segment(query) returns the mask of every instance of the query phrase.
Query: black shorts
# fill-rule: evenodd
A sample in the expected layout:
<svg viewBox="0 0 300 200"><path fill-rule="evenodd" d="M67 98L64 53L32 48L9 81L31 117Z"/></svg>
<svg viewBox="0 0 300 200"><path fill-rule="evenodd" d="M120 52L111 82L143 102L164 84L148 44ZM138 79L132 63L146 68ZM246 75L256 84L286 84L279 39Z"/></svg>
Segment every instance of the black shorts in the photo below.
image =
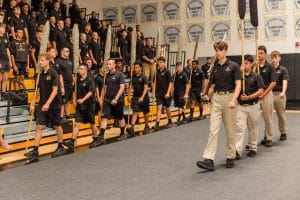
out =
<svg viewBox="0 0 300 200"><path fill-rule="evenodd" d="M62 95L62 103L65 104L70 101L72 100L73 88L74 87L65 87L65 93L63 97Z"/></svg>
<svg viewBox="0 0 300 200"><path fill-rule="evenodd" d="M149 105L150 103L149 96L145 96L143 102L138 102L139 97L138 99L138 97L133 97L132 102L132 106L133 112L139 112L148 113L150 112Z"/></svg>
<svg viewBox="0 0 300 200"><path fill-rule="evenodd" d="M181 95L174 95L174 103L175 107L179 108L183 108L185 104L185 101L183 97L185 97L183 95L179 96Z"/></svg>
<svg viewBox="0 0 300 200"><path fill-rule="evenodd" d="M124 105L124 102L119 102L115 105L112 105L110 102L104 101L103 108L103 114L102 112L103 118L114 118L120 120L122 120L124 117L124 113L123 109Z"/></svg>
<svg viewBox="0 0 300 200"><path fill-rule="evenodd" d="M10 71L10 67L8 62L3 60L1 61L0 62L0 63L2 67L0 69L1 74L2 73L9 72Z"/></svg>
<svg viewBox="0 0 300 200"><path fill-rule="evenodd" d="M163 97L156 96L156 101L157 105L161 105L166 107L170 107L171 103L171 97L167 99Z"/></svg>
<svg viewBox="0 0 300 200"><path fill-rule="evenodd" d="M75 121L78 122L86 124L87 123L91 124L95 124L95 117L94 110L77 110L76 114L76 118Z"/></svg>
<svg viewBox="0 0 300 200"><path fill-rule="evenodd" d="M61 124L61 108L50 109L47 111L41 111L41 107L39 107L37 108L36 117L37 121L36 124L39 125L48 125L49 123L54 126L60 126Z"/></svg>
<svg viewBox="0 0 300 200"><path fill-rule="evenodd" d="M17 62L16 60L16 65L18 72L14 71L13 74L14 75L25 75L27 74L26 70L27 64L27 62Z"/></svg>
<svg viewBox="0 0 300 200"><path fill-rule="evenodd" d="M200 95L200 91L198 90L191 90L190 93L190 99L191 101L202 102L202 99Z"/></svg>

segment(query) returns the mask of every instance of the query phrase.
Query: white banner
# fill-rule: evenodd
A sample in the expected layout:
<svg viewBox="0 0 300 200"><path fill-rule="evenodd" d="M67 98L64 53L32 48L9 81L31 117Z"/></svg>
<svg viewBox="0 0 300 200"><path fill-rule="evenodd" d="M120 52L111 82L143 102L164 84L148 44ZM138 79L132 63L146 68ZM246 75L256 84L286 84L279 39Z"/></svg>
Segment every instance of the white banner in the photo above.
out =
<svg viewBox="0 0 300 200"><path fill-rule="evenodd" d="M284 11L286 8L286 1L284 0L264 0L265 2L265 9L267 12L271 12Z"/></svg>
<svg viewBox="0 0 300 200"><path fill-rule="evenodd" d="M128 6L126 7L122 7L122 14L123 22L126 24L133 24L137 22L136 17L136 11L137 7L135 6Z"/></svg>
<svg viewBox="0 0 300 200"><path fill-rule="evenodd" d="M211 0L211 14L213 17L216 16L229 16L230 14L230 5L229 0Z"/></svg>
<svg viewBox="0 0 300 200"><path fill-rule="evenodd" d="M298 15L299 16L295 16L295 36L300 37L300 16Z"/></svg>
<svg viewBox="0 0 300 200"><path fill-rule="evenodd" d="M205 30L204 32L205 23L203 22L204 23L196 24L188 24L187 27L187 33L189 40L189 42L196 42L196 41L199 35L199 42L205 42Z"/></svg>
<svg viewBox="0 0 300 200"><path fill-rule="evenodd" d="M112 24L115 25L119 24L118 23L118 8L116 7L114 8L104 8L103 11L103 18L106 20L112 20Z"/></svg>
<svg viewBox="0 0 300 200"><path fill-rule="evenodd" d="M180 12L179 3L177 2L165 2L163 8L164 19L165 21L172 20L179 20Z"/></svg>
<svg viewBox="0 0 300 200"><path fill-rule="evenodd" d="M244 32L245 39L254 39L255 37L255 27L252 26L250 19L246 19L245 21ZM238 39L241 39L241 20L238 20Z"/></svg>
<svg viewBox="0 0 300 200"><path fill-rule="evenodd" d="M226 20L228 21L224 21L212 22L211 24L211 28L212 40L214 41L218 41L223 39L224 37L224 35L226 35L226 39L225 40L229 41L231 36L230 31L231 23L230 25L230 20Z"/></svg>
<svg viewBox="0 0 300 200"><path fill-rule="evenodd" d="M275 38L279 38L286 37L287 35L286 16L283 16L279 17L266 17L264 21L265 21L265 30L266 38L270 39Z"/></svg>
<svg viewBox="0 0 300 200"><path fill-rule="evenodd" d="M168 44L173 43L177 43L179 41L180 31L180 26L178 25L174 25L176 26L165 26L164 29L164 38L166 43Z"/></svg>
<svg viewBox="0 0 300 200"><path fill-rule="evenodd" d="M142 21L143 22L156 22L157 20L157 4L145 4L147 5L142 5L141 15Z"/></svg>
<svg viewBox="0 0 300 200"><path fill-rule="evenodd" d="M187 18L203 18L204 16L204 0L190 0L188 1L187 2L187 6L186 4L187 12Z"/></svg>

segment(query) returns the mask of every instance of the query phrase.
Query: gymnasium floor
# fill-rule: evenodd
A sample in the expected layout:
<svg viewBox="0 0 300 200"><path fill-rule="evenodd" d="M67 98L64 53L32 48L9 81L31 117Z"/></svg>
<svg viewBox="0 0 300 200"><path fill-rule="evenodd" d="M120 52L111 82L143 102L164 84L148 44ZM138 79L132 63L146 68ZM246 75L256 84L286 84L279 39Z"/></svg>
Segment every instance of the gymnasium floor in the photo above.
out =
<svg viewBox="0 0 300 200"><path fill-rule="evenodd" d="M235 169L226 169L224 165L225 161L225 136L223 128L219 138L219 147L216 160L216 171L208 173L196 167L195 163L200 158L206 143L208 134L208 120L199 121L178 127L120 142L114 143L90 150L54 159L45 160L28 166L21 166L0 173L0 199L21 200L33 200L37 199L46 200L70 200L85 199L122 200L209 200L240 200L244 199L255 200L284 200L288 199L295 200L300 199L300 192L299 188L300 182L300 137L299 133L300 125L299 121L300 113L288 113L288 123L289 131L288 140L284 142L278 142L271 148L259 147L258 155L254 158L246 158L235 162ZM276 142L279 135L277 128L277 123L275 123ZM262 126L260 126L260 139L262 136Z"/></svg>

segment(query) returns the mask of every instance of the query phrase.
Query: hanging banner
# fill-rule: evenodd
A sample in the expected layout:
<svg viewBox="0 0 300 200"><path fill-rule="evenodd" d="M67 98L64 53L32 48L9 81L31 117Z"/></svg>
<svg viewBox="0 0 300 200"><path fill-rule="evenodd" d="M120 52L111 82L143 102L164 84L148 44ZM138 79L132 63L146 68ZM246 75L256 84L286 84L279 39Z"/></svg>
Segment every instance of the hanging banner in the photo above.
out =
<svg viewBox="0 0 300 200"><path fill-rule="evenodd" d="M122 10L122 16L123 20L122 21L126 24L132 24L136 23L137 19L136 21L136 8L137 10L136 6L130 6L126 7L123 7Z"/></svg>
<svg viewBox="0 0 300 200"><path fill-rule="evenodd" d="M271 12L284 11L286 8L286 1L284 0L265 0L265 9L267 12Z"/></svg>
<svg viewBox="0 0 300 200"><path fill-rule="evenodd" d="M212 0L210 1L211 3L211 14L213 17L218 16L229 16L230 14L230 5L229 0Z"/></svg>
<svg viewBox="0 0 300 200"><path fill-rule="evenodd" d="M119 24L118 23L118 10L117 12L118 8L116 7L114 8L104 8L103 11L103 18L106 20L112 20L112 24L115 25Z"/></svg>
<svg viewBox="0 0 300 200"><path fill-rule="evenodd" d="M255 27L253 27L250 20L248 19L245 20L244 33L245 39L254 39L255 37ZM238 38L240 41L241 37L241 22L242 21L238 20Z"/></svg>
<svg viewBox="0 0 300 200"><path fill-rule="evenodd" d="M179 20L179 15L180 11L179 7L179 3L175 2L165 2L163 7L163 11L164 19L165 21L172 20Z"/></svg>
<svg viewBox="0 0 300 200"><path fill-rule="evenodd" d="M300 9L300 0L295 0L295 3L296 9Z"/></svg>
<svg viewBox="0 0 300 200"><path fill-rule="evenodd" d="M266 38L270 39L275 38L279 38L286 37L287 33L286 21L286 17L284 16L280 17L274 17L268 18L266 17L264 21L265 21L265 32Z"/></svg>
<svg viewBox="0 0 300 200"><path fill-rule="evenodd" d="M203 23L197 24L188 24L187 27L187 32L189 40L189 42L196 42L196 41L199 35L199 42L205 42L205 34L204 30L205 24L203 21Z"/></svg>
<svg viewBox="0 0 300 200"><path fill-rule="evenodd" d="M300 37L300 16L298 15L299 16L295 16L295 36Z"/></svg>
<svg viewBox="0 0 300 200"><path fill-rule="evenodd" d="M226 34L226 39L224 40L230 40L230 20L226 20L228 21L214 22L211 23L211 28L212 40L214 41L218 41L223 39L225 34Z"/></svg>
<svg viewBox="0 0 300 200"><path fill-rule="evenodd" d="M164 29L164 35L165 43L169 44L172 43L177 43L179 40L180 30L180 26L178 25L174 25L176 26L165 26Z"/></svg>
<svg viewBox="0 0 300 200"><path fill-rule="evenodd" d="M157 20L157 4L145 4L147 5L142 5L142 9L141 16L142 20L140 21L145 22L156 22Z"/></svg>
<svg viewBox="0 0 300 200"><path fill-rule="evenodd" d="M195 18L203 18L204 16L204 0L189 0L187 3L186 8L187 6L187 17L188 19Z"/></svg>

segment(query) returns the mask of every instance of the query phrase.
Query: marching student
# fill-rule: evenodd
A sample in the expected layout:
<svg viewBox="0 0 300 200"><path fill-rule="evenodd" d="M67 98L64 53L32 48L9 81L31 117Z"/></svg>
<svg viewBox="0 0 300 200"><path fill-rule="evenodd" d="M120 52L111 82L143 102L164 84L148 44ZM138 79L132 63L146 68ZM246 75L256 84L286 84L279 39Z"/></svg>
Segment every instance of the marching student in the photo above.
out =
<svg viewBox="0 0 300 200"><path fill-rule="evenodd" d="M288 85L289 77L288 69L280 65L281 57L280 52L278 51L274 51L272 52L271 53L271 58L272 64L275 68L276 73L277 77L277 83L273 90L274 108L276 112L278 119L279 130L281 134L280 136L280 140L282 141L287 139L287 132L288 132L286 120L286 112L285 114L286 106L286 102L287 100L286 93Z"/></svg>
<svg viewBox="0 0 300 200"><path fill-rule="evenodd" d="M57 133L58 139L58 146L56 150L52 153L51 157L56 157L61 156L67 153L66 149L63 146L63 131L61 125L61 120L60 116L61 108L61 97L59 89L60 86L59 77L54 69L50 67L50 59L49 54L41 53L39 57L39 65L42 71L41 71L39 80L38 85L38 90L40 98L36 113L36 127L34 145L33 150L30 151L24 154L24 156L29 157L29 163L38 161L39 152L38 150L41 138L42 138L42 131L44 126L47 125L48 121L51 121L51 123L54 127ZM30 112L33 113L35 105L31 104L30 107Z"/></svg>
<svg viewBox="0 0 300 200"><path fill-rule="evenodd" d="M166 109L168 119L168 123L166 127L169 128L173 126L173 123L171 117L171 112L170 108L171 102L171 93L173 81L170 71L166 68L166 59L162 56L157 59L158 63L158 68L157 68L155 80L152 86L152 98L156 99L157 106L157 110L156 123L154 129L155 131L159 130L159 125L163 106L167 108Z"/></svg>
<svg viewBox="0 0 300 200"><path fill-rule="evenodd" d="M256 156L257 149L258 133L258 129L260 114L260 107L258 103L259 97L263 92L264 88L264 84L261 76L252 71L254 60L253 56L248 55L244 55L244 65L241 66L241 70L245 72L245 93L241 92L238 101L237 113L236 122L236 158L237 160L241 159L242 152L244 141L244 137L246 129L248 128L249 134L247 146L249 147L247 156L252 157Z"/></svg>
<svg viewBox="0 0 300 200"><path fill-rule="evenodd" d="M89 147L89 148L93 148L98 146L102 144L102 139L97 135L98 130L95 124L95 83L92 77L88 76L88 69L87 64L83 63L79 65L78 71L79 77L77 78L75 95L73 95L73 105L76 106L76 121L71 140L63 143L73 150L75 146L75 141L77 137L81 123L89 123L91 127L93 135L93 140Z"/></svg>
<svg viewBox="0 0 300 200"><path fill-rule="evenodd" d="M175 73L173 78L174 82L174 100L175 108L176 106L179 110L179 113L177 123L178 126L185 122L186 120L185 114L184 111L185 100L188 96L187 92L188 90L188 77L186 73L184 71L183 66L181 62L177 62L176 65L176 73ZM182 116L182 121L181 119Z"/></svg>
<svg viewBox="0 0 300 200"><path fill-rule="evenodd" d="M143 132L146 134L150 131L148 123L149 118L148 114L150 111L149 107L150 101L148 93L148 81L147 77L143 74L142 73L142 63L140 62L135 62L134 65L134 71L135 73L132 78L132 88L128 88L129 93L133 88L133 94L132 99L128 99L129 103L131 103L132 109L133 109L133 113L131 123L131 127L127 128L126 130L127 132L131 137L134 136L134 126L136 123L138 116L139 112L143 112L145 120L145 127Z"/></svg>

